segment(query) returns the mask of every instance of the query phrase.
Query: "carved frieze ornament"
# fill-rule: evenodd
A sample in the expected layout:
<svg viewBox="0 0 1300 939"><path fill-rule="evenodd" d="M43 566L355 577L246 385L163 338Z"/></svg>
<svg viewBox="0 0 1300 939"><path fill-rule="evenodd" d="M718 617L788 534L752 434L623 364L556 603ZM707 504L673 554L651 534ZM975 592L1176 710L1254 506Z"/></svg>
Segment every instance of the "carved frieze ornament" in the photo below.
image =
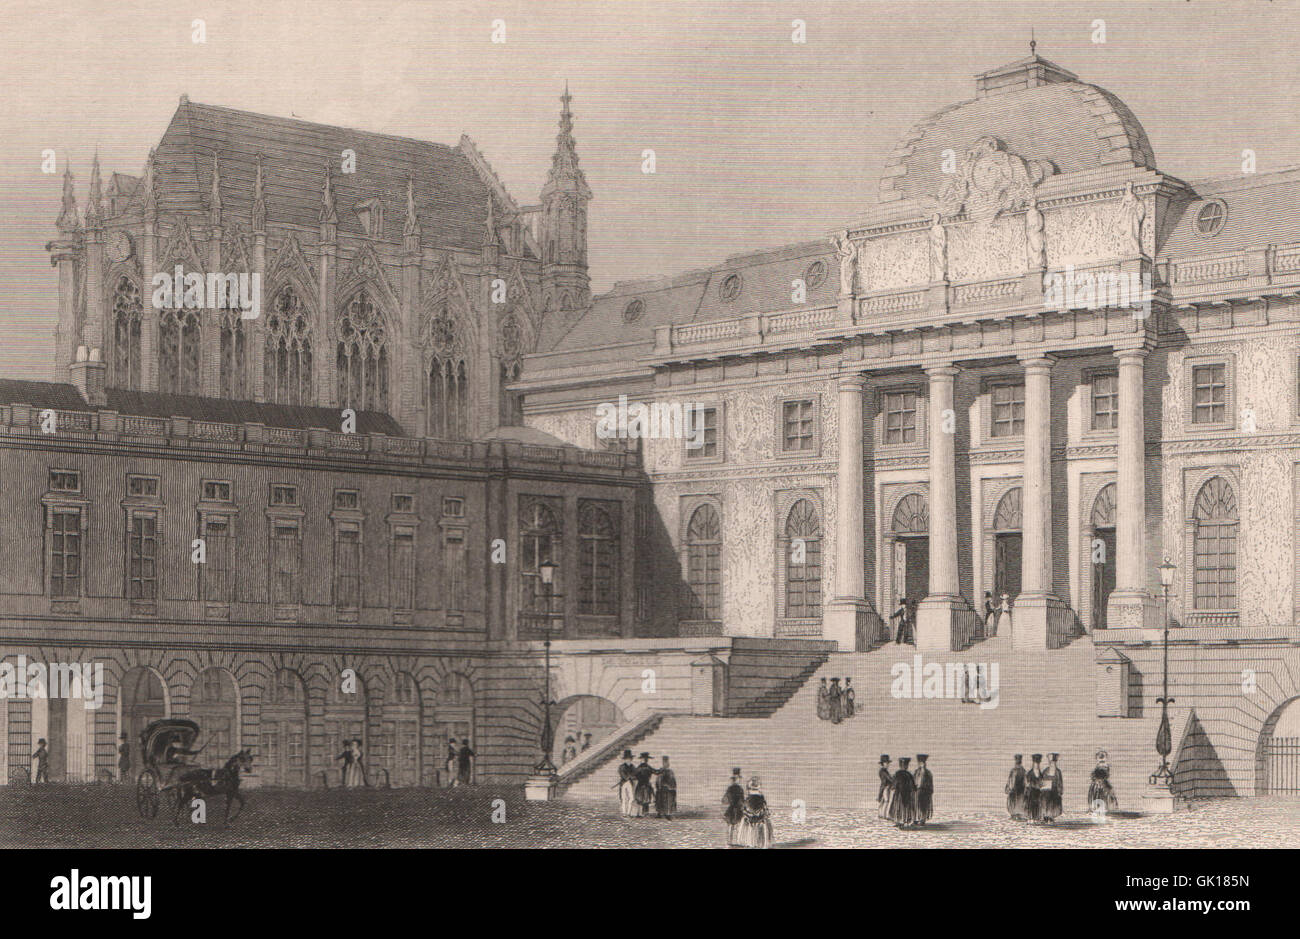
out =
<svg viewBox="0 0 1300 939"><path fill-rule="evenodd" d="M1003 142L996 137L982 136L967 151L955 174L945 181L938 194L939 207L943 216L950 217L965 210L971 218L980 221L990 221L1005 212L1024 208L1028 203L1035 187L1047 177L1057 172L1055 166L1048 160L1027 160L1006 150Z"/></svg>
<svg viewBox="0 0 1300 939"><path fill-rule="evenodd" d="M831 240L835 248L840 261L840 294L845 295L853 294L855 285L858 248L857 244L850 239L848 231L846 230L833 236Z"/></svg>
<svg viewBox="0 0 1300 939"><path fill-rule="evenodd" d="M931 261L931 282L947 281L947 232L942 222L940 214L936 212L931 217L931 226L929 232L930 253Z"/></svg>

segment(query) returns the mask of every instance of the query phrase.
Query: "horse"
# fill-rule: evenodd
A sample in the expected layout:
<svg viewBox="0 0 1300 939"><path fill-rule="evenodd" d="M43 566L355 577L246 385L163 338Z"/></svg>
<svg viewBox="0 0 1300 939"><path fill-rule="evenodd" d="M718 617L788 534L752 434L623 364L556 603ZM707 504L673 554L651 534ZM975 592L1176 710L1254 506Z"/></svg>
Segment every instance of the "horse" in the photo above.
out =
<svg viewBox="0 0 1300 939"><path fill-rule="evenodd" d="M176 782L176 802L174 823L179 825L182 809L198 796L209 797L222 794L226 796L223 824L233 821L242 811L246 801L239 791L242 772L251 772L253 762L250 751L245 747L232 756L221 769L211 771L198 769L184 773ZM239 802L234 817L230 813L232 800Z"/></svg>

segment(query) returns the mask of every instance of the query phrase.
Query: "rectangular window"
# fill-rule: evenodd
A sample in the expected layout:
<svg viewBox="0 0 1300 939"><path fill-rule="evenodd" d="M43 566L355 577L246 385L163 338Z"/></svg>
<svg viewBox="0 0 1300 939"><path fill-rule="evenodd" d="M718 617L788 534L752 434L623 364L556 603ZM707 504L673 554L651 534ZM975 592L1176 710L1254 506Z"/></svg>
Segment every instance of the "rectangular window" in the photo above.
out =
<svg viewBox="0 0 1300 939"><path fill-rule="evenodd" d="M410 610L413 606L414 564L414 547L415 537L413 529L405 527L394 529L390 549L390 585L393 609Z"/></svg>
<svg viewBox="0 0 1300 939"><path fill-rule="evenodd" d="M360 552L361 548L359 527L351 524L344 524L339 526L336 532L335 553L335 605L338 610L357 610L360 605Z"/></svg>
<svg viewBox="0 0 1300 939"><path fill-rule="evenodd" d="M233 580L231 568L231 520L228 516L212 515L204 519L201 533L204 543L205 563L199 565L200 591L201 599L212 602L230 602L233 598Z"/></svg>
<svg viewBox="0 0 1300 939"><path fill-rule="evenodd" d="M354 490L336 490L334 497L334 506L336 509L353 510L359 508L359 493Z"/></svg>
<svg viewBox="0 0 1300 939"><path fill-rule="evenodd" d="M272 601L278 604L295 604L299 602L300 534L297 522L292 520L275 520L272 529Z"/></svg>
<svg viewBox="0 0 1300 939"><path fill-rule="evenodd" d="M1091 384L1092 406L1091 430L1113 430L1118 428L1118 376L1114 374L1100 374L1093 376Z"/></svg>
<svg viewBox="0 0 1300 939"><path fill-rule="evenodd" d="M128 475L127 480L128 496L154 498L158 497L158 485L159 481L157 477L137 475Z"/></svg>
<svg viewBox="0 0 1300 939"><path fill-rule="evenodd" d="M442 514L446 517L460 518L464 517L464 500L459 498L445 497L442 503Z"/></svg>
<svg viewBox="0 0 1300 939"><path fill-rule="evenodd" d="M132 512L129 517L128 552L128 599L152 601L157 599L158 519L154 512Z"/></svg>
<svg viewBox="0 0 1300 939"><path fill-rule="evenodd" d="M81 491L81 481L79 472L66 470L50 470L50 491L78 493Z"/></svg>
<svg viewBox="0 0 1300 939"><path fill-rule="evenodd" d="M273 485L271 491L271 497L270 504L274 506L298 506L298 490L297 486L291 485Z"/></svg>
<svg viewBox="0 0 1300 939"><path fill-rule="evenodd" d="M77 508L55 508L51 518L50 565L50 594L52 598L68 599L80 597L80 572L82 555L81 532L81 510Z"/></svg>
<svg viewBox="0 0 1300 939"><path fill-rule="evenodd" d="M917 395L914 391L887 392L884 397L884 444L905 444L917 442Z"/></svg>
<svg viewBox="0 0 1300 939"><path fill-rule="evenodd" d="M465 607L465 589L467 573L465 534L464 530L455 529L446 531L444 538L445 583L447 594L447 610L452 611L463 611Z"/></svg>
<svg viewBox="0 0 1300 939"><path fill-rule="evenodd" d="M688 408L684 410L684 415L689 415L687 423L691 432L685 449L687 460L713 458L718 457L718 408L704 408L700 410ZM700 446L691 446L696 439L702 442ZM700 425L694 424L698 420Z"/></svg>
<svg viewBox="0 0 1300 939"><path fill-rule="evenodd" d="M994 385L991 390L992 419L991 424L991 436L996 437L1022 436L1024 432L1025 389L1023 383Z"/></svg>
<svg viewBox="0 0 1300 939"><path fill-rule="evenodd" d="M1194 424L1208 424L1221 423L1226 420L1226 366L1222 363L1193 366L1193 405L1192 418Z"/></svg>
<svg viewBox="0 0 1300 939"><path fill-rule="evenodd" d="M415 510L415 496L408 494L392 494L391 506L392 512L403 513L413 513Z"/></svg>
<svg viewBox="0 0 1300 939"><path fill-rule="evenodd" d="M208 501L231 502L231 484L226 481L204 480L202 484L203 500Z"/></svg>
<svg viewBox="0 0 1300 939"><path fill-rule="evenodd" d="M783 437L782 446L785 453L815 450L814 419L814 404L813 400L804 400L788 401L783 403Z"/></svg>

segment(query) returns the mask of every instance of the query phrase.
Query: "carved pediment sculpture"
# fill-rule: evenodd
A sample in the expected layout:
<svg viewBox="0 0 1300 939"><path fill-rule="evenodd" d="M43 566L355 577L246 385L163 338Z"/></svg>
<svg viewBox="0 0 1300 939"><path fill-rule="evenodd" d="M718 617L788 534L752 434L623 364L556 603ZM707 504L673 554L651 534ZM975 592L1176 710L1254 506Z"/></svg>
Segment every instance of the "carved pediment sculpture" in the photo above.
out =
<svg viewBox="0 0 1300 939"><path fill-rule="evenodd" d="M966 153L956 172L942 186L937 197L941 213L948 218L965 210L971 218L981 221L992 220L1004 212L1018 210L1028 205L1035 187L1047 177L1057 172L1055 166L1048 160L1027 160L1006 150L1003 142L996 137L985 136L978 139Z"/></svg>

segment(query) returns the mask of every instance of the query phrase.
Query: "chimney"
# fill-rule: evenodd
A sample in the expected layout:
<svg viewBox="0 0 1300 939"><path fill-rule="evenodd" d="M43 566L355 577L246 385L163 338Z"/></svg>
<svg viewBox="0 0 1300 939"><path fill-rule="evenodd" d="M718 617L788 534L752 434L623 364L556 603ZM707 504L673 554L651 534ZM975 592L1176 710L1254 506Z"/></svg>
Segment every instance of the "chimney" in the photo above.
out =
<svg viewBox="0 0 1300 939"><path fill-rule="evenodd" d="M84 344L77 348L75 360L69 367L71 381L83 397L92 408L101 408L107 405L105 384L106 380L106 364L101 361L101 353L99 348L88 349Z"/></svg>

